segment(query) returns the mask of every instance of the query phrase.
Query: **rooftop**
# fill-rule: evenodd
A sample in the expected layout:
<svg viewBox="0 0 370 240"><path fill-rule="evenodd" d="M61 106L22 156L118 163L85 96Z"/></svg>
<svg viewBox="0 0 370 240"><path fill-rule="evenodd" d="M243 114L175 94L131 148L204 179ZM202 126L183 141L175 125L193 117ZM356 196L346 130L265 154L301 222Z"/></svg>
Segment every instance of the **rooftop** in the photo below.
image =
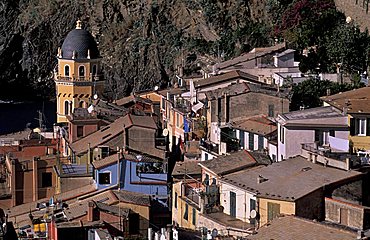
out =
<svg viewBox="0 0 370 240"><path fill-rule="evenodd" d="M151 205L150 200L150 196L146 194L139 193L122 190L113 191L114 195L115 194L119 201L140 205L146 206L150 206Z"/></svg>
<svg viewBox="0 0 370 240"><path fill-rule="evenodd" d="M112 154L102 159L93 161L92 165L93 165L95 169L99 169L103 167L108 166L114 163L117 163L118 159L118 155L116 154ZM120 162L122 159L121 157Z"/></svg>
<svg viewBox="0 0 370 240"><path fill-rule="evenodd" d="M223 175L241 170L250 167L257 165L258 163L265 164L269 164L268 156L262 158L258 153L254 153L244 150L236 152L232 153L229 155L225 155L209 160L200 162L199 165L210 170L216 174ZM256 155L259 161L262 161L257 163Z"/></svg>
<svg viewBox="0 0 370 240"><path fill-rule="evenodd" d="M285 126L324 126L348 128L348 120L346 115L344 115L337 109L331 106L323 106L319 107L301 110L291 112L279 115L277 119L278 122Z"/></svg>
<svg viewBox="0 0 370 240"><path fill-rule="evenodd" d="M289 201L294 201L324 186L330 185L342 181L349 181L352 179L357 179L363 174L356 171L345 171L323 166L318 164L314 164L303 157L298 156L281 162L277 162L267 166L261 166L243 170L226 175L220 180L227 183L254 193L260 197L274 199ZM259 177L263 181L259 183L258 182Z"/></svg>
<svg viewBox="0 0 370 240"><path fill-rule="evenodd" d="M241 55L237 57L227 61L225 61L216 65L218 69L222 70L223 69L231 67L254 59L257 58L280 51L284 50L286 46L285 47L285 43L281 43L270 47L260 48L255 48L251 51L247 53Z"/></svg>
<svg viewBox="0 0 370 240"><path fill-rule="evenodd" d="M329 239L333 240L356 239L356 234L348 231L321 223L292 216L286 216L278 218L271 221L269 225L264 226L259 229L257 234L248 236L247 239L251 240L255 239L262 240L285 240L306 239L325 240Z"/></svg>
<svg viewBox="0 0 370 240"><path fill-rule="evenodd" d="M86 165L72 164L63 164L62 167L62 175L73 176L83 176L87 175L92 176L93 171L92 166L90 163L88 169L87 168ZM88 173L87 171L88 170Z"/></svg>
<svg viewBox="0 0 370 240"><path fill-rule="evenodd" d="M294 120L313 119L325 118L334 117L342 117L343 115L338 110L333 107L329 106L324 106L320 107L312 108L302 110L294 111L280 115L283 117L287 120Z"/></svg>
<svg viewBox="0 0 370 240"><path fill-rule="evenodd" d="M115 137L119 134L122 133L124 128L128 128L132 126L137 126L145 128L157 129L157 126L153 118L149 116L139 116L128 114L119 118L112 123L89 135L81 139L74 142L70 145L71 149L76 153L74 154L79 154L83 153L87 151L90 145L90 148L94 148L106 142Z"/></svg>
<svg viewBox="0 0 370 240"><path fill-rule="evenodd" d="M78 21L76 28L69 32L64 41L61 48L62 54L62 58L69 59L74 59L72 58L81 59L92 58L90 59L98 58L100 55L98 50L97 45L92 35L87 31L81 28L81 22Z"/></svg>
<svg viewBox="0 0 370 240"><path fill-rule="evenodd" d="M173 170L172 175L172 176L176 177L177 176L183 176L184 174L191 175L201 175L201 168L199 164L197 164L201 161L193 160L187 160L183 162L177 162Z"/></svg>
<svg viewBox="0 0 370 240"><path fill-rule="evenodd" d="M228 81L240 79L249 81L254 82L258 82L258 77L252 75L241 71L239 70L235 70L237 71L233 71L221 74L207 78L196 81L194 81L194 87L197 88L204 87L217 84Z"/></svg>
<svg viewBox="0 0 370 240"><path fill-rule="evenodd" d="M358 113L356 114L363 113L370 113L370 87L365 87L357 89L356 89L344 92L343 92L333 95L321 97L322 100L327 103L342 111L345 107L346 108L348 113L353 113L351 114Z"/></svg>
<svg viewBox="0 0 370 240"><path fill-rule="evenodd" d="M246 222L241 221L243 220L236 219L236 218L222 212L217 212L213 213L203 214L203 216L222 225L226 228L234 228L241 229L246 231L250 230L251 232L254 230L255 226Z"/></svg>
<svg viewBox="0 0 370 240"><path fill-rule="evenodd" d="M226 87L216 89L205 92L207 99L212 100L222 97L226 96L224 95L230 96L234 96L251 92L258 93L260 93L272 96L282 97L286 97L288 93L287 89L282 89L278 92L276 88L270 86L263 83L245 82L241 82L237 83L233 83Z"/></svg>
<svg viewBox="0 0 370 240"><path fill-rule="evenodd" d="M261 135L268 135L272 133L277 130L277 128L276 123L273 122L263 115L259 115L251 117L250 117L238 120L234 122L232 122L232 127L245 131L255 133Z"/></svg>

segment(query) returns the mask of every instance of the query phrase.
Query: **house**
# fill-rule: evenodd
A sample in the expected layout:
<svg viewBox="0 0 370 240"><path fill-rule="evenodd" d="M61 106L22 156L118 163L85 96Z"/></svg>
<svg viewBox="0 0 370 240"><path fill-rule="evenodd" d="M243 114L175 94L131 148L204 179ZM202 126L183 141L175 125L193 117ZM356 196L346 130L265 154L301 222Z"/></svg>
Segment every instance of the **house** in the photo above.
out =
<svg viewBox="0 0 370 240"><path fill-rule="evenodd" d="M271 165L254 167L226 175L220 180L220 201L225 213L246 222L259 224L257 226L262 226L282 214L293 215L310 219L324 220L325 216L324 204L325 202L324 196L331 196L333 191L340 186L363 179L363 174L355 171L345 171L317 164L299 156L280 162L276 162ZM251 213L254 209L258 214Z"/></svg>
<svg viewBox="0 0 370 240"><path fill-rule="evenodd" d="M208 72L211 72L206 76L210 76L237 70L256 76L258 76L258 81L269 84L283 86L285 80L289 77L295 84L306 78L299 70L298 63L294 61L295 50L291 49L286 49L286 43L280 43L270 47L260 48L255 48L250 51L232 59L218 63L209 67Z"/></svg>
<svg viewBox="0 0 370 240"><path fill-rule="evenodd" d="M117 148L128 148L139 151L143 150L147 153L155 156L159 156L163 155L163 148L157 146L156 137L158 127L157 126L153 118L149 116L140 116L129 114L119 118L112 123L89 135L76 141L69 146L73 153L72 162L82 164L97 159L101 159L109 155L110 149L114 150Z"/></svg>
<svg viewBox="0 0 370 240"><path fill-rule="evenodd" d="M337 152L348 152L349 143L348 138L349 131L347 123L347 116L343 115L341 111L336 108L329 106L319 107L280 114L277 118L278 126L278 161L292 157L301 154L302 144L306 146L310 146L315 149L324 148L330 149Z"/></svg>
<svg viewBox="0 0 370 240"><path fill-rule="evenodd" d="M258 115L256 116L248 117L240 119L230 123L230 126L226 126L221 129L221 133L224 132L229 136L232 136L238 140L239 145L238 149L246 149L252 151L258 150L259 151L266 152L274 162L277 158L277 145L274 140L277 138L277 127L275 122L270 119L267 115ZM227 144L228 140L224 138L226 141L226 147L232 145ZM223 141L220 142L223 144Z"/></svg>
<svg viewBox="0 0 370 240"><path fill-rule="evenodd" d="M289 106L289 102L286 92L280 92L275 89L260 84L248 83L244 82L230 85L230 86L215 90L206 93L208 102L207 117L207 123L210 142L218 144L219 149L217 153L220 154L235 150L239 148L239 141L236 136L234 131L230 128L227 128L233 123L249 117L260 115L264 115L271 118L276 117L279 113L288 112ZM221 145L222 141L226 144ZM264 145L268 143L264 141Z"/></svg>
<svg viewBox="0 0 370 240"><path fill-rule="evenodd" d="M281 216L271 221L269 225L264 226L257 231L256 234L247 236L246 239L251 240L268 240L273 239L277 240L296 239L306 239L325 240L329 239L333 240L352 239L363 239L357 237L358 235L353 231L349 229L345 229L334 226L329 224L323 223L301 218L294 216Z"/></svg>
<svg viewBox="0 0 370 240"><path fill-rule="evenodd" d="M68 143L72 143L79 139L84 137L98 130L102 127L108 125L108 123L103 120L98 118L99 117L95 114L90 114L86 108L75 108L73 112L68 116L66 117L68 121Z"/></svg>
<svg viewBox="0 0 370 240"><path fill-rule="evenodd" d="M131 152L122 154L118 152L100 160L96 160L92 164L94 167L94 178L99 190L113 187L132 192L143 193L157 197L161 199L167 200L168 189L167 188L167 172L166 165L163 158L158 158L147 154Z"/></svg>
<svg viewBox="0 0 370 240"><path fill-rule="evenodd" d="M164 129L169 132L165 133L169 136L169 149L174 152L174 147L180 143L180 139L184 142L189 139L188 135L190 131L190 127L188 115L191 111L191 104L180 95L185 90L178 88L162 90L158 92L161 96L161 100L160 107L162 115L162 120Z"/></svg>
<svg viewBox="0 0 370 240"><path fill-rule="evenodd" d="M370 98L369 100L370 88L368 87L364 87L359 89L351 90L346 92L342 92L334 95L327 96L320 98L324 101L324 106L331 106L337 109L342 112L346 116L348 116L348 120L347 125L349 126L349 130L350 151L355 152L367 152L370 148L370 127L369 123L370 115Z"/></svg>
<svg viewBox="0 0 370 240"><path fill-rule="evenodd" d="M202 182L205 187L211 185L213 182L217 184L220 179L225 175L258 165L266 165L271 164L270 158L265 154L257 152L250 152L246 150L242 150L225 155L223 155L213 159L199 162L199 165L202 169Z"/></svg>
<svg viewBox="0 0 370 240"><path fill-rule="evenodd" d="M7 155L3 168L2 193L1 191L2 198L0 201L3 206L12 207L26 203L37 201L40 199L49 198L53 196L56 192L55 191L57 184L57 179L53 168L57 161L55 156L44 156L38 157L36 156L32 158L26 157L22 158L20 157L12 157Z"/></svg>
<svg viewBox="0 0 370 240"><path fill-rule="evenodd" d="M191 160L181 162L177 162L172 173L173 180L172 189L172 202L171 206L172 210L172 223L177 227L195 230L198 230L200 226L198 223L199 214L200 214L202 205L201 200L199 193L202 186L201 182L201 168L198 164L199 161Z"/></svg>

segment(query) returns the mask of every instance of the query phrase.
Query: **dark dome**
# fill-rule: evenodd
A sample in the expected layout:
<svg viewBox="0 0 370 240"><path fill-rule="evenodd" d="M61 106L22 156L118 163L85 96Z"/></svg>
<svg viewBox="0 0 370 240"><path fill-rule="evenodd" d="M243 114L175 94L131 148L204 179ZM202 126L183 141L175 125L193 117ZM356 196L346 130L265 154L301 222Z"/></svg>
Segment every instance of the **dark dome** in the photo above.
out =
<svg viewBox="0 0 370 240"><path fill-rule="evenodd" d="M95 41L92 35L87 31L83 29L79 29L77 28L69 32L62 45L62 58L72 59L73 53L74 50L76 53L76 59L82 59L87 58L88 54L88 48L90 51L90 58L92 59L97 58L99 57L99 53L96 42Z"/></svg>

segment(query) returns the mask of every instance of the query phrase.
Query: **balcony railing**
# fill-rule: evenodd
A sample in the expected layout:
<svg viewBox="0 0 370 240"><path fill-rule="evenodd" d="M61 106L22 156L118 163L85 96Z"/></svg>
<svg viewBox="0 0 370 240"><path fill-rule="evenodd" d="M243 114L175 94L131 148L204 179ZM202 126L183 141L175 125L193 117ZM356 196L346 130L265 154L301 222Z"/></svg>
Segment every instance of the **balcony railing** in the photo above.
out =
<svg viewBox="0 0 370 240"><path fill-rule="evenodd" d="M89 81L89 82L93 81L97 81L102 80L102 75L88 76L90 77L80 76L75 77L77 76L68 77L59 75L59 76L56 77L56 81L69 82L84 82Z"/></svg>
<svg viewBox="0 0 370 240"><path fill-rule="evenodd" d="M200 147L201 147L205 150L209 152L212 152L218 154L219 152L219 144L213 143L210 142L205 140L201 140L200 143Z"/></svg>

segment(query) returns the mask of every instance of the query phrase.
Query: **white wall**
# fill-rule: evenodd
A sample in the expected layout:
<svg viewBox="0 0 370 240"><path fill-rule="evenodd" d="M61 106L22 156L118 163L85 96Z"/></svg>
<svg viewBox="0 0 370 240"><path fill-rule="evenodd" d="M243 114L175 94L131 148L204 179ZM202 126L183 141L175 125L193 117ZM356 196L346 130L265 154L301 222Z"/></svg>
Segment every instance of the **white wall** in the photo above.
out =
<svg viewBox="0 0 370 240"><path fill-rule="evenodd" d="M224 208L224 213L230 215L230 191L236 193L236 218L237 218L245 222L249 222L250 212L250 199L252 199L256 200L256 199L253 194L229 184L222 182L221 181L220 188L220 202L221 204Z"/></svg>
<svg viewBox="0 0 370 240"><path fill-rule="evenodd" d="M201 161L205 161L206 160L205 156L207 154L208 155L208 159L207 160L210 160L216 157L217 156L210 154L212 153L206 152L208 151L201 150Z"/></svg>

